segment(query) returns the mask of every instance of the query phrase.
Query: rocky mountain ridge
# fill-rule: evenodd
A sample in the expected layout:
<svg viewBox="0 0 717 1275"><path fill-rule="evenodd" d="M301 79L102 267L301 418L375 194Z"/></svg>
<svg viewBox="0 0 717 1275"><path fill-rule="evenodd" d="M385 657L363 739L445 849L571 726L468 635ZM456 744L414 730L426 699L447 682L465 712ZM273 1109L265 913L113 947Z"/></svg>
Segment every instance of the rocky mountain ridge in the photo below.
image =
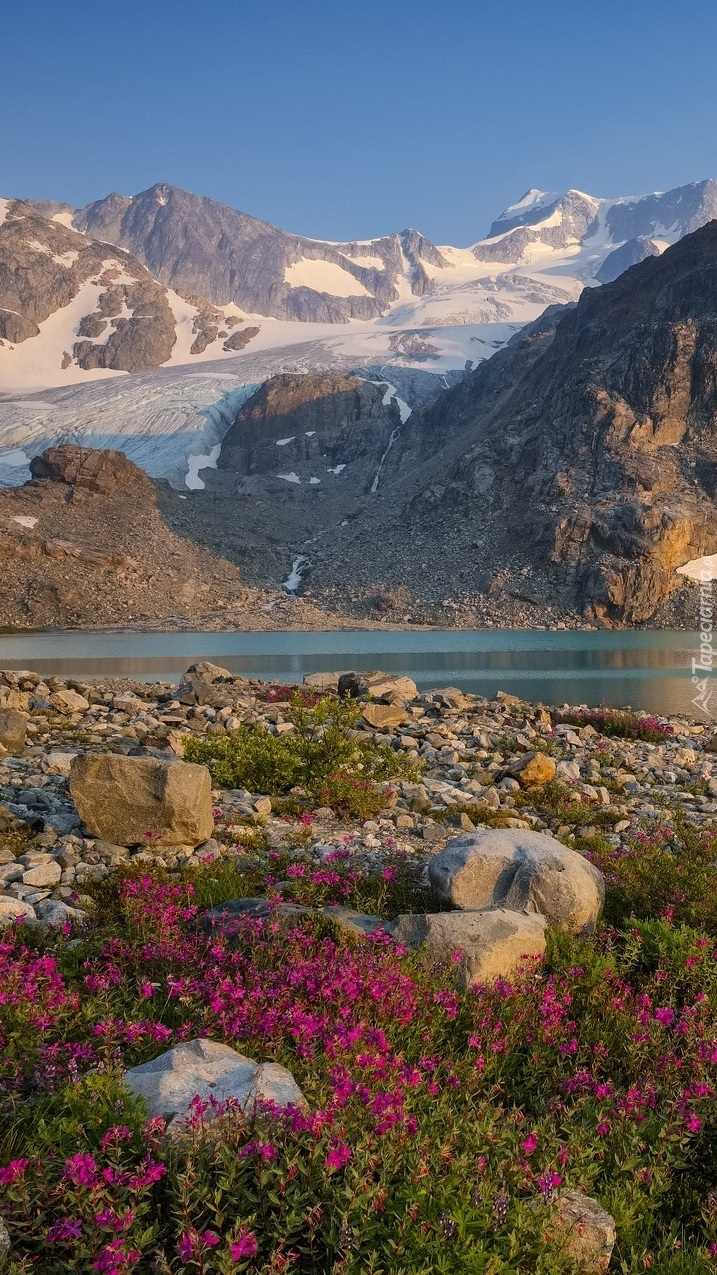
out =
<svg viewBox="0 0 717 1275"><path fill-rule="evenodd" d="M335 552L353 563L354 579L367 576L361 565L371 543L371 576L420 592L423 571L417 560L429 552L441 563L441 590L509 594L540 606L556 601L586 618L608 624L648 622L686 581L678 572L717 552L717 433L717 221L712 221L656 258L650 257L601 289L586 289L575 307L555 308L427 409L410 417L387 462L382 499L343 533Z"/></svg>
<svg viewBox="0 0 717 1275"><path fill-rule="evenodd" d="M574 189L556 197L532 190L494 222L487 238L467 247L436 246L416 229L336 244L292 234L232 208L161 182L133 197L114 194L76 211L54 200L0 200L0 385L18 392L165 366L184 366L211 358L234 361L248 347L266 350L269 374L291 370L291 350L306 341L307 326L320 342L311 361L317 371L373 362L429 367L442 372L487 359L525 323L535 320L547 305L576 300L582 288L609 280L633 263L664 248L709 219L717 210L717 184L711 180L641 198L599 199ZM104 278L114 268L122 271L116 278Z"/></svg>
<svg viewBox="0 0 717 1275"><path fill-rule="evenodd" d="M69 215L51 206L43 212L21 200L0 200L0 375L11 383L14 376L22 377L26 365L39 382L59 383L68 372L76 380L78 373L143 372L166 364L178 353L188 361L212 347L232 353L242 349L259 330L246 325L234 306L220 310L201 297L181 297L156 280L145 267L121 247L87 237L68 225Z"/></svg>

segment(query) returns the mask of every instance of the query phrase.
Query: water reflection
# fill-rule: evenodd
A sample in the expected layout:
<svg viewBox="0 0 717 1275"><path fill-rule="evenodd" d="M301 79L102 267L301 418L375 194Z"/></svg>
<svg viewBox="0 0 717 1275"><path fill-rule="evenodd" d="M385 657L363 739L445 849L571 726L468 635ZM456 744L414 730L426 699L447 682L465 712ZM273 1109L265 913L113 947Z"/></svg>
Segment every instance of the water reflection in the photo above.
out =
<svg viewBox="0 0 717 1275"><path fill-rule="evenodd" d="M205 657L247 677L300 681L308 671L379 668L410 674L422 689L450 684L487 696L501 689L547 703L627 704L657 712L699 714L691 706L690 660L700 635L683 632L648 631L611 633L500 631L450 632L227 633L151 633L113 632L0 635L0 668L30 668L46 675L74 676L123 675L141 679L176 679L192 660Z"/></svg>

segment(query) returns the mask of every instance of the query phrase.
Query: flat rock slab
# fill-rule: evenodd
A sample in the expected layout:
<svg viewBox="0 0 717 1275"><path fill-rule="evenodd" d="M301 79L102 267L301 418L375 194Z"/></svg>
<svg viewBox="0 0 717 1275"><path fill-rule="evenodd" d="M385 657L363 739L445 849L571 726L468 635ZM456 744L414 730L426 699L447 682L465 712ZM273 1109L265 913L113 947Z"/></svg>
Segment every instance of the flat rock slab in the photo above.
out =
<svg viewBox="0 0 717 1275"><path fill-rule="evenodd" d="M158 1116L171 1121L186 1116L195 1097L221 1104L233 1099L244 1111L252 1111L258 1102L272 1102L282 1107L305 1105L305 1098L290 1072L276 1063L258 1063L224 1044L206 1038L179 1044L148 1063L131 1068L125 1073L124 1080L133 1095L143 1100L150 1118Z"/></svg>
<svg viewBox="0 0 717 1275"><path fill-rule="evenodd" d="M90 835L121 846L134 846L150 840L156 845L200 845L210 838L214 829L211 796L211 782L208 768L178 760L167 760L151 757L131 758L116 754L81 754L73 761L69 778L69 789L78 811Z"/></svg>
<svg viewBox="0 0 717 1275"><path fill-rule="evenodd" d="M368 702L363 709L362 718L367 724L376 729L396 727L401 725L406 719L408 715L402 708L394 705Z"/></svg>
<svg viewBox="0 0 717 1275"><path fill-rule="evenodd" d="M454 838L429 863L428 874L433 889L441 902L463 909L506 908L512 911L539 913L553 926L572 933L585 933L593 930L604 902L604 881L599 871L584 858L552 837L528 830L510 828L478 831Z"/></svg>
<svg viewBox="0 0 717 1275"><path fill-rule="evenodd" d="M306 918L323 916L332 921L341 928L357 936L364 936L381 929L389 932L392 926L377 916L358 912L339 905L330 905L318 908L292 903L288 901L276 903L260 896L227 901L209 910L199 918L198 928L206 933L216 933L229 937L239 932L244 925L253 920L265 921L271 918L276 921L281 932L286 932Z"/></svg>
<svg viewBox="0 0 717 1275"><path fill-rule="evenodd" d="M456 953L461 953L461 971L466 985L492 982L501 977L508 979L544 955L546 941L544 918L535 914L499 909L424 914L404 914L398 918L393 931L394 939L413 949L420 949L432 960L450 963Z"/></svg>

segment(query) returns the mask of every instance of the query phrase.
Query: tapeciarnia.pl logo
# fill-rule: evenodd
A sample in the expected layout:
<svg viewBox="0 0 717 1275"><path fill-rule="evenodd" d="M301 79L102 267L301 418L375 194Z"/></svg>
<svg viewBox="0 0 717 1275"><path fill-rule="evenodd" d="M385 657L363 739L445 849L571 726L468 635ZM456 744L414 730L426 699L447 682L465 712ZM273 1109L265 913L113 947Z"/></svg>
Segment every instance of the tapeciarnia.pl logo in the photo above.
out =
<svg viewBox="0 0 717 1275"><path fill-rule="evenodd" d="M703 570L700 574L699 607L700 639L699 655L691 659L692 682L696 689L696 693L692 700L692 704L707 716L713 717L709 705L713 692L711 680L714 665L713 626L713 581L710 572Z"/></svg>

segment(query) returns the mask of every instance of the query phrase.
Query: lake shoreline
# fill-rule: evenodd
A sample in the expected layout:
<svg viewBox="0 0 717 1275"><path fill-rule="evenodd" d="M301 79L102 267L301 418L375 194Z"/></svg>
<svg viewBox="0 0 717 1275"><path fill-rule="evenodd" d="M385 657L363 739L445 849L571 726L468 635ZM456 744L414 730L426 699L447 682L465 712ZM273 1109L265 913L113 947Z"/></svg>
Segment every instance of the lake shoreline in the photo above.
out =
<svg viewBox="0 0 717 1275"><path fill-rule="evenodd" d="M506 629L502 630L413 629L264 631L157 631L126 627L122 629L56 630L0 634L0 668L34 670L43 675L95 681L107 677L129 677L141 682L176 681L192 660L207 659L245 678L286 683L299 683L308 673L378 669L412 677L421 690L450 685L474 694L493 696L499 689L535 702L622 706L662 713L688 712L694 691L690 665L700 647L700 633L682 630L641 630L599 631Z"/></svg>

